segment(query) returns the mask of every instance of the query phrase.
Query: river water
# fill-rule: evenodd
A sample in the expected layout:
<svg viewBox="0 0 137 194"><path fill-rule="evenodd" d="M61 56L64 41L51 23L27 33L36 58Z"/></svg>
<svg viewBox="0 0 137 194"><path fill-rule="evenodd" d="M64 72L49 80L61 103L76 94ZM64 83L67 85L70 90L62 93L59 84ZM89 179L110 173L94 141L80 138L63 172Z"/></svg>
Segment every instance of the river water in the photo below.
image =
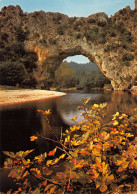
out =
<svg viewBox="0 0 137 194"><path fill-rule="evenodd" d="M20 104L4 106L0 106L0 121L1 143L1 167L5 159L6 158L2 152L3 151L9 151L16 152L22 150L35 149L34 154L39 154L40 152L44 152L50 150L56 145L51 141L46 141L41 139L35 142L30 142L30 136L36 135L40 135L55 139L59 138L61 130L64 131L70 126L74 124L71 118L79 114L79 112L77 109L78 106L82 105L82 99L91 97L90 104L108 102L107 109L108 116L113 114L118 111L122 111L126 112L130 109L137 107L137 93L135 94L127 92L106 91L86 93L82 91L74 91L70 92L65 96L49 99L32 102ZM51 109L52 114L50 116L48 122L42 114L37 111L38 109L42 110L46 110Z"/></svg>
<svg viewBox="0 0 137 194"><path fill-rule="evenodd" d="M79 112L77 109L78 106L82 105L82 99L91 97L90 104L108 102L107 109L108 115L112 115L117 111L122 111L126 112L130 109L137 107L137 93L134 95L128 92L120 92L108 91L85 93L82 91L73 91L75 92L70 92L65 96L49 99L38 101L26 103L7 106L0 106L0 115L1 145L1 150L6 150L15 152L17 151L31 149L35 147L38 152L42 152L46 149L50 149L49 146L52 147L51 142L46 142L46 146L43 146L43 141L30 142L30 136L39 134L46 137L51 138L56 138L60 136L61 129L64 130L68 128L69 126L74 124L71 118L79 114ZM46 110L51 109L52 115L49 117L50 125L43 115L37 111L38 109L42 110ZM1 163L5 159L2 153Z"/></svg>

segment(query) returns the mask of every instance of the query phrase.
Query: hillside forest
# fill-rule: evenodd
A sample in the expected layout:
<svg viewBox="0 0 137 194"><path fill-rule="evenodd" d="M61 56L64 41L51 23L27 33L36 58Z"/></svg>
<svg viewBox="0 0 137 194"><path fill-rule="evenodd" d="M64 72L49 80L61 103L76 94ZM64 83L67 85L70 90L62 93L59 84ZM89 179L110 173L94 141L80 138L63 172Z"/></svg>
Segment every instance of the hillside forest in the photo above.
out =
<svg viewBox="0 0 137 194"><path fill-rule="evenodd" d="M59 89L62 88L68 88L75 87L78 89L82 89L88 91L93 88L100 87L98 88L103 88L104 86L104 84L109 84L110 82L104 75L100 70L96 64L91 62L83 64L81 63L78 64L78 63L72 61L70 62L64 61L64 63L63 61L57 70L56 69L55 76L55 81L53 82L53 86Z"/></svg>

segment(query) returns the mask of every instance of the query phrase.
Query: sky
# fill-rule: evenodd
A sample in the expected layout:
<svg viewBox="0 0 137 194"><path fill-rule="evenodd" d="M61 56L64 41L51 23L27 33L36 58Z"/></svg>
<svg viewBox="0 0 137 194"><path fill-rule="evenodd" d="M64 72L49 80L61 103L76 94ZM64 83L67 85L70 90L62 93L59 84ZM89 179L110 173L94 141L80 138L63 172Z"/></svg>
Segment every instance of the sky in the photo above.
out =
<svg viewBox="0 0 137 194"><path fill-rule="evenodd" d="M20 5L24 12L30 12L42 10L46 12L59 12L67 15L70 17L75 17L73 16L80 17L86 17L92 14L99 12L104 12L109 16L113 15L119 10L127 6L130 6L132 10L133 8L134 10L134 1L136 0L0 0L0 10L3 6L14 5ZM80 56L75 56L67 58L66 60L68 61L72 61L81 62L81 63L85 62L85 63L89 61L86 57L79 55Z"/></svg>

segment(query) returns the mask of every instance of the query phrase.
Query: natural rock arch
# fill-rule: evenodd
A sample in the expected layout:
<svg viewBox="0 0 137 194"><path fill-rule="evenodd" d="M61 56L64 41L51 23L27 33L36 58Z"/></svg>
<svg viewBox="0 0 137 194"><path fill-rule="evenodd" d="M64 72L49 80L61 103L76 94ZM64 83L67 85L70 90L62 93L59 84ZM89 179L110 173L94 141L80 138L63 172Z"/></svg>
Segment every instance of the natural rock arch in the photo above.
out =
<svg viewBox="0 0 137 194"><path fill-rule="evenodd" d="M131 10L129 6L125 8L109 18L105 13L98 13L88 16L87 18L83 17L70 17L70 18L66 15L59 13L54 13L41 11L37 12L29 13L24 13L19 6L10 6L1 10L2 14L7 11L13 10L11 16L13 19L15 25L20 26L23 32L27 32L27 36L24 42L25 48L28 52L36 52L38 56L37 67L33 72L33 75L37 81L37 84L41 87L47 87L47 83L51 82L54 77L54 73L56 69L64 59L68 57L68 56L81 55L88 57L89 60L95 62L108 79L110 79L112 85L115 90L123 90L127 89L131 86L137 75L137 19L137 10Z"/></svg>

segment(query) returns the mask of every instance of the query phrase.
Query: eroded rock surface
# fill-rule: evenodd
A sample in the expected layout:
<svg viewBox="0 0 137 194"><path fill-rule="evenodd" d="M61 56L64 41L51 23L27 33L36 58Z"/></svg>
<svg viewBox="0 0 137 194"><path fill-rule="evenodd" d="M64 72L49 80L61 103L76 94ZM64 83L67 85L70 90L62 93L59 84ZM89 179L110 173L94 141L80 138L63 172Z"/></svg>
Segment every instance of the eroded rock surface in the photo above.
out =
<svg viewBox="0 0 137 194"><path fill-rule="evenodd" d="M16 33L17 29L24 33L25 37L23 41L26 52L36 52L38 57L37 63L37 67L33 69L33 75L37 81L37 85L43 88L54 79L54 73L56 69L65 58L69 56L80 55L80 54L86 56L91 61L95 62L108 79L110 79L114 90L124 90L129 88L137 77L137 10L131 10L129 6L119 11L113 16L109 17L104 13L98 13L85 17L69 17L66 15L59 13L54 13L41 11L30 13L24 13L19 6L10 6L2 8L0 15L1 27L1 32L8 34L6 38L4 44L12 44L17 41Z"/></svg>

